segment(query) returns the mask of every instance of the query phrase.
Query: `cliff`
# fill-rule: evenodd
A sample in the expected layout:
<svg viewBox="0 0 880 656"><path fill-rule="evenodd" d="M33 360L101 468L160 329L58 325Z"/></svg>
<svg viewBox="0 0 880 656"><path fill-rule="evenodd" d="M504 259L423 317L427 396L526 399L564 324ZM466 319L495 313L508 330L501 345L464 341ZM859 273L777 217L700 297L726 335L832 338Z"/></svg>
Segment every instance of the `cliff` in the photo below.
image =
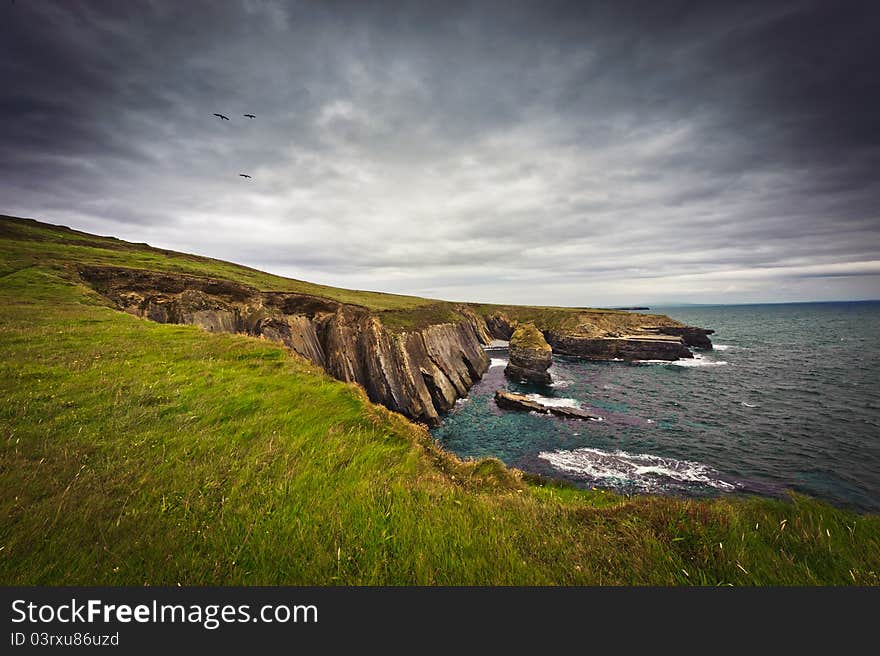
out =
<svg viewBox="0 0 880 656"><path fill-rule="evenodd" d="M644 330L648 332L654 332L664 335L680 337L687 346L708 350L713 350L713 345L708 335L714 334L714 330L688 326L657 326L655 327L645 327Z"/></svg>
<svg viewBox="0 0 880 656"><path fill-rule="evenodd" d="M243 333L279 342L321 367L337 379L362 385L371 400L416 420L432 425L439 423L441 413L450 409L488 369L489 359L481 347L489 339L484 324L469 308L461 308L462 320L456 323L441 323L410 331L392 332L386 328L376 314L367 308L310 295L284 292L262 292L246 285L224 280L116 267L79 267L80 277L125 312L158 322L194 325L211 332Z"/></svg>
<svg viewBox="0 0 880 656"><path fill-rule="evenodd" d="M554 353L596 360L676 360L694 357L689 347L711 350L712 344L708 336L715 331L684 325L665 316L613 310L566 308L543 308L520 306L474 305L475 309L483 316L492 338L509 341L516 325L526 322L534 323L540 330Z"/></svg>
<svg viewBox="0 0 880 656"><path fill-rule="evenodd" d="M681 338L671 336L631 335L590 338L561 334L554 331L548 331L544 334L554 353L596 360L673 360L693 358L693 354Z"/></svg>
<svg viewBox="0 0 880 656"><path fill-rule="evenodd" d="M552 353L602 360L680 359L693 357L688 345L711 349L710 330L684 326L665 317L622 312L560 308L492 307L427 301L402 323L401 314L312 294L286 291L267 291L239 282L220 278L110 266L79 265L79 277L123 311L153 321L198 326L210 332L240 333L264 338L284 345L342 381L360 384L372 400L419 422L435 425L488 369L489 359L482 347L494 339L510 339L516 327L531 321L543 345L541 353L532 353L518 365L517 346L513 343L511 360L513 375L523 375L548 363ZM391 327L384 319L398 321ZM548 378L545 367L541 379Z"/></svg>

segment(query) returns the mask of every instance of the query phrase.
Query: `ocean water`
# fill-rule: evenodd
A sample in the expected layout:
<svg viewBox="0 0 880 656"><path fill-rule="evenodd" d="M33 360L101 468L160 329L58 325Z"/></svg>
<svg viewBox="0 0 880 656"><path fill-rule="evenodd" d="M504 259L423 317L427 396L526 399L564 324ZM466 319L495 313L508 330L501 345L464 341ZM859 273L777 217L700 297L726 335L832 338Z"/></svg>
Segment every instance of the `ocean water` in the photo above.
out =
<svg viewBox="0 0 880 656"><path fill-rule="evenodd" d="M465 399L461 399L432 434L447 449L465 458L494 456L522 470L562 479L584 487L610 488L623 493L654 493L696 496L738 493L778 495L790 488L847 508L880 512L880 302L651 308L687 324L715 329L714 351L696 351L698 359L671 363L590 362L554 355L551 387L535 386L507 380L503 373L507 349L491 349L492 367ZM534 395L542 401L583 408L600 417L599 421L581 421L499 409L491 398L497 388Z"/></svg>

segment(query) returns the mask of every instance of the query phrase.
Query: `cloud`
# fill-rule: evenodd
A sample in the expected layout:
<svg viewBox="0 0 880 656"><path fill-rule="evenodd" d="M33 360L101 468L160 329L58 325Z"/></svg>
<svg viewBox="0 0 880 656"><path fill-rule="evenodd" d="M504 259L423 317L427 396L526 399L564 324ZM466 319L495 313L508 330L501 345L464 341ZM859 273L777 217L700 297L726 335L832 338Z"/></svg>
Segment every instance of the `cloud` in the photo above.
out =
<svg viewBox="0 0 880 656"><path fill-rule="evenodd" d="M608 305L668 301L749 301L876 297L880 240L880 136L874 6L856 3L844 9L824 3L634 3L446 4L288 3L253 0L240 3L19 3L0 9L0 74L9 93L0 102L0 210L178 250L196 252L327 284L484 301Z"/></svg>

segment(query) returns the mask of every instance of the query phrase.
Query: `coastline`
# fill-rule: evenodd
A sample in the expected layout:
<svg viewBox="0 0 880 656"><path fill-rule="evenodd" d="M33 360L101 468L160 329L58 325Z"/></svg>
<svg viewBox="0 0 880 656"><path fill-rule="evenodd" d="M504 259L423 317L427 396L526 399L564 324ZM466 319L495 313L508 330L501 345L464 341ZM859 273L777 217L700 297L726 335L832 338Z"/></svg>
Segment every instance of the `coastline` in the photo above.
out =
<svg viewBox="0 0 880 656"><path fill-rule="evenodd" d="M362 387L337 380L281 343L264 338L146 320L118 310L77 276L80 265L150 267L211 279L234 279L257 289L298 287L301 282L259 278L250 270L29 224L24 237L4 223L0 238L3 261L0 363L5 439L0 440L0 488L6 504L0 578L6 585L505 585L880 584L875 546L880 532L880 516L852 513L797 495L786 501L753 498L683 499L645 495L631 497L534 482L493 458L465 461L437 447L426 429L370 400ZM402 308L407 320L426 306L410 299L363 296L337 289L325 295ZM643 370L643 365L590 363L590 367Z"/></svg>

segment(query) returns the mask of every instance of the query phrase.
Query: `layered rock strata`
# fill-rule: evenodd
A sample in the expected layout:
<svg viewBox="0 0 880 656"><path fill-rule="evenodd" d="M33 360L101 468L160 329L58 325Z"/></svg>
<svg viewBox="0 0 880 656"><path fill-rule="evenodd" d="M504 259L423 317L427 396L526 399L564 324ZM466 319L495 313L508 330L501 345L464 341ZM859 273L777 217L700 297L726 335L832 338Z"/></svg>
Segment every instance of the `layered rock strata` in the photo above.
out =
<svg viewBox="0 0 880 656"><path fill-rule="evenodd" d="M661 326L657 327L645 327L644 330L657 333L657 334L681 337L682 341L688 346L701 349L712 350L713 346L711 341L707 335L714 334L714 330L688 326Z"/></svg>
<svg viewBox="0 0 880 656"><path fill-rule="evenodd" d="M125 312L163 323L195 325L212 332L244 333L281 343L324 369L336 379L362 385L370 399L415 420L434 425L439 423L441 413L450 409L488 369L490 360L480 345L489 340L485 325L468 307L462 312L463 320L457 323L435 324L419 330L394 332L385 328L379 318L366 308L303 294L259 291L248 286L221 280L113 267L82 267L80 276Z"/></svg>
<svg viewBox="0 0 880 656"><path fill-rule="evenodd" d="M514 330L512 323L502 313L492 313L485 318L485 323L490 335L496 339L505 341L510 340Z"/></svg>
<svg viewBox="0 0 880 656"><path fill-rule="evenodd" d="M680 359L693 358L693 354L680 337L654 335L650 334L592 338L568 335L546 330L544 334L554 353L594 360L667 360L672 361Z"/></svg>

